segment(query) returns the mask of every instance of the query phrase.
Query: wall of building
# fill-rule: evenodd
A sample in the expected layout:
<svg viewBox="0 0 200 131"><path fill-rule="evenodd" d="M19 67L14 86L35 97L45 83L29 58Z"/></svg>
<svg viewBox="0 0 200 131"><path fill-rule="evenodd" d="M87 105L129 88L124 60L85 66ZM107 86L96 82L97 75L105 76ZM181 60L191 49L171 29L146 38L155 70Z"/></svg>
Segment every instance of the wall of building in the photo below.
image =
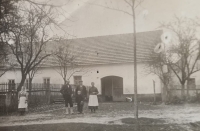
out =
<svg viewBox="0 0 200 131"><path fill-rule="evenodd" d="M123 94L134 94L134 68L133 64L111 64L109 65L100 65L88 66L80 69L78 70L82 70L80 72L76 72L70 79L70 83L74 85L74 80L73 76L77 76L81 75L82 76L83 84L89 86L90 86L91 82L95 82L95 86L98 88L100 93L101 93L101 78L108 76L118 76L123 78ZM147 74L145 70L144 69L144 64L138 64L138 94L153 94L153 80L157 81L156 82L156 93L161 93L161 86L159 78L156 76L151 74ZM52 68L44 68L40 70L39 70L37 74L35 76L33 80L33 83L43 83L43 78L50 78L50 83L55 84L63 84L63 82L62 78L56 70ZM0 83L4 82L8 82L8 79L15 79L15 83L19 83L21 78L21 75L19 70L14 70L16 71L10 71L0 78Z"/></svg>
<svg viewBox="0 0 200 131"><path fill-rule="evenodd" d="M170 88L181 88L181 84L178 78L174 73L173 76L171 77L173 77L170 83L172 87ZM199 77L200 75L200 71L199 71L195 73L190 76L190 78L195 78L195 80L196 88L200 89L200 81ZM187 81L186 80L185 87L187 85ZM178 75L181 77L181 74Z"/></svg>

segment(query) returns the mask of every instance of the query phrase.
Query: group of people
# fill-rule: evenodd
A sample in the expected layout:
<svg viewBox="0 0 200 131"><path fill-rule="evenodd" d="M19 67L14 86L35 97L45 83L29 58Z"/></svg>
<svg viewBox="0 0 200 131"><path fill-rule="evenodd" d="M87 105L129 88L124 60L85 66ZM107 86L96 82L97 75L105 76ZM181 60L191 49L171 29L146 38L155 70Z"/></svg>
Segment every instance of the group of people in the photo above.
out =
<svg viewBox="0 0 200 131"><path fill-rule="evenodd" d="M65 114L73 114L73 102L72 98L74 94L75 96L75 100L77 104L77 107L78 113L82 114L83 112L84 102L86 101L87 97L87 92L86 88L83 84L83 81L80 81L78 86L76 88L74 93L72 88L68 80L65 85L63 85L60 91L63 96L64 100L65 100L65 104L66 110ZM95 113L98 108L98 97L97 99L98 89L94 86L94 82L92 82L89 91L89 99L88 106L91 111Z"/></svg>
<svg viewBox="0 0 200 131"><path fill-rule="evenodd" d="M74 94L75 95L75 99L77 104L77 109L80 114L84 113L83 112L84 102L86 101L88 94L87 96L87 91L85 86L83 85L83 81L80 81L78 86L76 88L74 93L73 90L70 84L69 85L69 81L67 81L66 84L63 85L60 91L63 96L64 100L65 100L65 104L66 110L65 114L73 114L73 102L72 98ZM28 104L28 94L26 90L26 87L22 86L21 90L18 94L18 109L20 113L20 115L24 115L26 110L27 110ZM98 107L98 98L97 100L98 89L94 86L94 82L92 82L89 91L89 99L88 106L91 111L91 112L95 112Z"/></svg>

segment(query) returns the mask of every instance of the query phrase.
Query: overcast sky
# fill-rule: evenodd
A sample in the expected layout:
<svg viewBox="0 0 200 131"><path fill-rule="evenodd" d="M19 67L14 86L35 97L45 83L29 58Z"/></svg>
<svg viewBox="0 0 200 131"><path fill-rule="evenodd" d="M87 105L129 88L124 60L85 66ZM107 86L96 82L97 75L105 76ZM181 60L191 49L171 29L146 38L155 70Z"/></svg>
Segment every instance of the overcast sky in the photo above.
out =
<svg viewBox="0 0 200 131"><path fill-rule="evenodd" d="M122 0L70 0L70 2L65 2L68 0L51 0L56 4L67 4L62 8L65 10L65 14L66 18L62 17L60 20L63 22L61 24L64 29L71 34L77 37L87 37L105 35L120 34L125 33L129 33L133 32L132 24L132 20L131 16L129 16L122 12L115 11L98 6L99 5L105 5L110 7L117 8L130 12L130 10L126 3ZM200 15L200 10L199 6L200 4L200 0L145 0L137 9L137 31L139 32L143 31L156 30L159 25L159 22L165 22L169 21L173 19L174 15L188 17L193 18ZM63 32L58 32L61 33Z"/></svg>

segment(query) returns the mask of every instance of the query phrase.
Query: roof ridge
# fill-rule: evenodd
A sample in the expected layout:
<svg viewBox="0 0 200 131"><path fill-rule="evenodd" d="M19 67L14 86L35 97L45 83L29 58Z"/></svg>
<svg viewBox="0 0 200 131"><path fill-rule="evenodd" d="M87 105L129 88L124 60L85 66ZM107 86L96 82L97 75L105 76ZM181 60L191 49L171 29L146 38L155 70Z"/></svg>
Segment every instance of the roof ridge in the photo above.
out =
<svg viewBox="0 0 200 131"><path fill-rule="evenodd" d="M107 37L119 35L124 35L133 34L135 33L119 33L121 34L116 34L104 35L92 36L86 37L74 38L71 40L83 39L94 38L103 37ZM164 31L161 29L159 29L157 30L144 31L138 32L135 34L140 34L144 33L155 32Z"/></svg>

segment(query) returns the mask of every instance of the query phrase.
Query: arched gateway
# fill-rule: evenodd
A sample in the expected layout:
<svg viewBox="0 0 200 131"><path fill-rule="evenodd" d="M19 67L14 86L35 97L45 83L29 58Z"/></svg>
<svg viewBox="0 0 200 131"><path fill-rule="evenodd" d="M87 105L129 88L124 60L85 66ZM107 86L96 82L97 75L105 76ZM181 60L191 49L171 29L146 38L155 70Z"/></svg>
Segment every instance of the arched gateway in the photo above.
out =
<svg viewBox="0 0 200 131"><path fill-rule="evenodd" d="M122 101L123 99L122 94L123 96L123 79L122 77L114 76L108 76L101 78L102 96L105 101Z"/></svg>

